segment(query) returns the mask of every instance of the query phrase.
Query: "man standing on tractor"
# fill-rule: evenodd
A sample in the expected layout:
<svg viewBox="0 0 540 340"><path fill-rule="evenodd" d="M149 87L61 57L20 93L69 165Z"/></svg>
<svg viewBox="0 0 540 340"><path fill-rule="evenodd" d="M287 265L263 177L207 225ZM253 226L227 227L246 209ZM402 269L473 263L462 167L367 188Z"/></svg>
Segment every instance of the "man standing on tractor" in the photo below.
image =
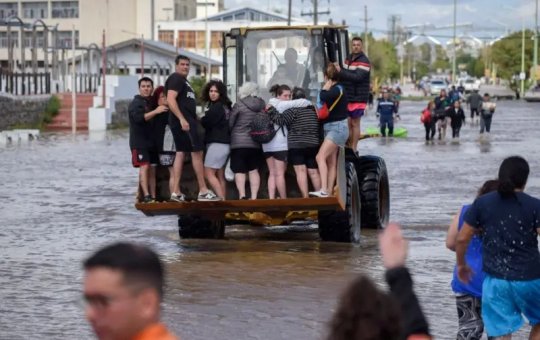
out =
<svg viewBox="0 0 540 340"><path fill-rule="evenodd" d="M345 93L349 102L348 107L349 119L348 117L349 133L348 145L356 152L358 141L360 137L360 118L364 115L369 98L370 88L370 72L371 66L369 60L363 51L363 40L359 37L352 37L352 53L347 57L343 70L336 62L336 67L339 73L339 78L345 89Z"/></svg>
<svg viewBox="0 0 540 340"><path fill-rule="evenodd" d="M170 75L165 83L165 91L168 105L170 110L169 123L176 147L176 154L173 166L174 182L174 190L171 194L170 201L181 202L186 200L185 196L181 191L180 181L181 181L185 153L191 153L191 162L196 176L199 189L197 201L215 201L221 199L211 190L207 187L204 176L203 156L203 152L205 148L203 137L198 132L199 123L196 113L196 95L187 78L190 66L190 59L186 56L182 55L178 55L175 60L175 72Z"/></svg>

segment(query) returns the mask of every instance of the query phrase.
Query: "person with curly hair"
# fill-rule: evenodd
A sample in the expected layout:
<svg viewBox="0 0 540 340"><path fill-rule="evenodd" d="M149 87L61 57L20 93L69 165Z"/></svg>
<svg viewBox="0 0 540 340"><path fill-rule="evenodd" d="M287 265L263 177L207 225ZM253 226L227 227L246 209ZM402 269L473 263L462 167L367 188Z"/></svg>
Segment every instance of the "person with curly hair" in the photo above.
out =
<svg viewBox="0 0 540 340"><path fill-rule="evenodd" d="M201 123L205 130L205 135L204 139L206 146L206 153L204 161L204 173L207 180L219 198L225 199L226 189L226 182L224 174L225 170L225 165L229 156L230 150L230 132L228 120L232 104L227 95L227 89L224 83L219 80L210 80L203 88L201 97L202 101L206 103L205 115L201 118Z"/></svg>

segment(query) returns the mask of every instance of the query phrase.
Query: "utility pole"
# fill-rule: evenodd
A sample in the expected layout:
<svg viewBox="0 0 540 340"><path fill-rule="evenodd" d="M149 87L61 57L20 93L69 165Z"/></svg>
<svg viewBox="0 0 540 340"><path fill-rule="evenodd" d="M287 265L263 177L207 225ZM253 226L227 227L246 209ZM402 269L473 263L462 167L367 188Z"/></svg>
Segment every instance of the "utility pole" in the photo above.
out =
<svg viewBox="0 0 540 340"><path fill-rule="evenodd" d="M106 69L107 65L106 60L106 39L105 30L103 30L102 37L102 105L104 109L106 106Z"/></svg>
<svg viewBox="0 0 540 340"><path fill-rule="evenodd" d="M536 0L535 15L534 39L533 62L533 74L531 78L533 79L535 85L536 85L537 77L538 54L538 0Z"/></svg>
<svg viewBox="0 0 540 340"><path fill-rule="evenodd" d="M72 134L76 134L76 109L77 105L76 100L76 68L75 64L76 60L75 51L75 37L76 39L75 31L75 27L73 24L72 29L72 39L71 43L72 53L72 61L71 80L72 102Z"/></svg>
<svg viewBox="0 0 540 340"><path fill-rule="evenodd" d="M287 22L287 26L291 26L291 19L292 13L291 15L292 9L292 0L288 0L288 13Z"/></svg>
<svg viewBox="0 0 540 340"><path fill-rule="evenodd" d="M372 18L368 18L367 6L365 4L364 9L364 18L360 18L361 21L364 21L364 30L363 47L363 51L367 56L368 54L368 22L372 20Z"/></svg>
<svg viewBox="0 0 540 340"><path fill-rule="evenodd" d="M453 48L452 67L452 83L455 83L456 79L456 27L457 7L457 0L454 0L454 4L453 25L453 45L452 43Z"/></svg>
<svg viewBox="0 0 540 340"><path fill-rule="evenodd" d="M522 98L524 94L524 90L525 70L525 31L524 22L522 19L522 49L521 54L522 52L521 59L521 71L520 75L521 85L521 96Z"/></svg>
<svg viewBox="0 0 540 340"><path fill-rule="evenodd" d="M141 52L141 78L144 77L145 73L144 60L144 52L145 54L144 47L144 36L145 35L141 34L141 42L140 46Z"/></svg>
<svg viewBox="0 0 540 340"><path fill-rule="evenodd" d="M322 11L318 11L318 0L312 0L313 4L313 11L304 13L302 10L301 15L302 16L313 16L314 20L314 25L317 25L318 23L318 16L321 15L325 14L328 15L330 14L330 10Z"/></svg>

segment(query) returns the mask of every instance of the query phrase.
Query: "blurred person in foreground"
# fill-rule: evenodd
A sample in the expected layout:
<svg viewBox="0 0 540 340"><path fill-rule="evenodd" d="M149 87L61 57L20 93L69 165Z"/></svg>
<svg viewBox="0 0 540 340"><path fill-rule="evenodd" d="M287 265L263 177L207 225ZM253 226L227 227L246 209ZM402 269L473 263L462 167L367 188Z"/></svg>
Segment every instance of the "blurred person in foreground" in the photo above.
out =
<svg viewBox="0 0 540 340"><path fill-rule="evenodd" d="M529 166L526 160L519 156L510 156L501 163L498 176L499 183L497 191L489 193L477 198L464 216L464 224L458 235L456 244L457 274L460 281L464 283L472 282L473 273L466 255L469 244L475 233L480 232L482 236L482 268L486 275L482 287L482 316L489 339L506 340L511 339L513 333L520 329L525 315L531 326L529 339L536 340L540 339L540 252L538 248L538 237L540 233L540 200L523 192L529 175Z"/></svg>
<svg viewBox="0 0 540 340"><path fill-rule="evenodd" d="M165 325L160 322L160 304L163 298L164 282L164 268L157 254L147 247L126 243L117 243L102 248L84 261L84 298L86 302L85 314L99 340L177 340L178 338L168 331Z"/></svg>
<svg viewBox="0 0 540 340"><path fill-rule="evenodd" d="M431 339L427 322L414 292L411 275L405 265L409 243L403 238L399 224L391 223L382 233L379 237L379 244L383 262L386 269L385 277L390 289L390 293L383 292L365 275L360 276L344 291L330 324L330 333L326 340L396 340L401 339L414 340L424 340Z"/></svg>
<svg viewBox="0 0 540 340"><path fill-rule="evenodd" d="M481 339L484 329L484 324L481 315L482 287L485 275L482 269L482 241L479 234L475 234L467 249L466 258L473 271L473 275L470 282L466 284L461 282L457 276L457 267L454 268L453 277L451 282L451 286L456 296L456 305L458 316L458 325L457 340L477 340ZM447 233L446 246L450 250L455 251L457 236L463 226L465 214L472 204L464 204L453 218ZM498 180L487 180L478 191L478 197L497 190L498 184Z"/></svg>

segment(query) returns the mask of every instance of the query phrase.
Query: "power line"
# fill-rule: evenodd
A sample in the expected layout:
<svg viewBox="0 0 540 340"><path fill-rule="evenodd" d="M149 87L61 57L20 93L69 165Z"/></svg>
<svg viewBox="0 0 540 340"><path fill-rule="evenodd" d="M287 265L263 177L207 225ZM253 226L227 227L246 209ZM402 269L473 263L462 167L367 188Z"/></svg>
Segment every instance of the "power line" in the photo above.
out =
<svg viewBox="0 0 540 340"><path fill-rule="evenodd" d="M326 14L328 15L330 14L330 10L329 9L325 11L319 11L318 8L318 0L311 0L313 4L313 11L307 12L303 12L303 10L302 10L300 15L303 16L312 16L314 21L314 25L317 25L318 23L318 15L322 15ZM329 0L328 0L328 4L329 2Z"/></svg>

